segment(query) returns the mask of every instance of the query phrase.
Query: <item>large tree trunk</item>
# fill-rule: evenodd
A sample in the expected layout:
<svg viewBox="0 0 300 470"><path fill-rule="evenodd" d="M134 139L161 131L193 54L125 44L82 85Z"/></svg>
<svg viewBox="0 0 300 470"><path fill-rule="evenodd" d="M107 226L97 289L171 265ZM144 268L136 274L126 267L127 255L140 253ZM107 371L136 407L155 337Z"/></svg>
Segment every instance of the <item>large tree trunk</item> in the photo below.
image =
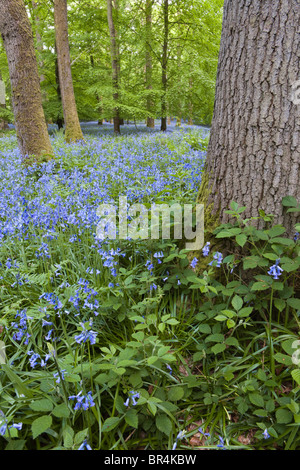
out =
<svg viewBox="0 0 300 470"><path fill-rule="evenodd" d="M113 0L107 0L107 14L109 30L110 34L111 50L112 74L113 92L113 98L115 103L114 116L113 120L114 122L114 131L116 134L120 134L120 115L118 105L119 96L120 64L119 49L117 33L114 22L113 13ZM117 10L117 5L115 1L115 7Z"/></svg>
<svg viewBox="0 0 300 470"><path fill-rule="evenodd" d="M169 0L164 0L163 6L164 26L163 52L162 57L162 88L163 92L161 102L161 111L162 115L161 120L161 131L166 131L167 127L167 105L166 101L167 87L167 76L168 54L169 28Z"/></svg>
<svg viewBox="0 0 300 470"><path fill-rule="evenodd" d="M0 0L0 29L4 43L8 61L12 93L13 106L17 136L20 150L23 156L34 155L39 159L49 159L53 154L44 115L38 70L34 47L33 36L30 24L23 0Z"/></svg>
<svg viewBox="0 0 300 470"><path fill-rule="evenodd" d="M67 142L76 142L84 139L80 125L77 111L72 78L68 33L67 2L67 0L54 0L54 12L56 36L57 57L58 63L59 77L63 108L65 127L65 137Z"/></svg>
<svg viewBox="0 0 300 470"><path fill-rule="evenodd" d="M146 0L146 39L145 37L146 43L146 89L150 92L147 97L147 112L150 114L147 116L147 127L151 128L155 128L155 123L154 118L149 115L153 114L153 100L151 95L152 85L152 53L151 49L152 37L152 12L153 0Z"/></svg>
<svg viewBox="0 0 300 470"><path fill-rule="evenodd" d="M285 224L290 233L296 218L285 213L281 203L284 196L291 195L300 200L300 109L292 100L292 87L299 77L300 54L298 33L300 20L299 0L225 0L223 26L218 71L214 114L208 151L206 169L198 200L206 204L207 212L214 214L215 218L222 222L226 222L229 216L225 214L231 201L247 207L246 216L257 216L260 209L276 216L276 222Z"/></svg>

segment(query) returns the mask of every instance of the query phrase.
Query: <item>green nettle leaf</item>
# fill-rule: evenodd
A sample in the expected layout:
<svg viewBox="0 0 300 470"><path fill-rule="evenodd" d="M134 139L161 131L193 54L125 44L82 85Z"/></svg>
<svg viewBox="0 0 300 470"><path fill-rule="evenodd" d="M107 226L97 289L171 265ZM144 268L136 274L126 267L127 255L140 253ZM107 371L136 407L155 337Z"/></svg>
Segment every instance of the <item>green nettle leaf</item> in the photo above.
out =
<svg viewBox="0 0 300 470"><path fill-rule="evenodd" d="M246 235L245 234L241 234L236 236L236 241L239 246L244 247L244 246L246 243L248 239Z"/></svg>
<svg viewBox="0 0 300 470"><path fill-rule="evenodd" d="M64 447L68 449L72 448L74 442L73 441L74 435L74 431L71 427L67 425L63 431L63 433ZM81 440L80 445L82 442Z"/></svg>
<svg viewBox="0 0 300 470"><path fill-rule="evenodd" d="M232 305L236 311L238 311L242 308L243 304L243 300L240 296L236 295L232 300Z"/></svg>
<svg viewBox="0 0 300 470"><path fill-rule="evenodd" d="M222 343L224 340L224 335L222 334L216 334L218 333L210 335L205 339L205 342L211 342Z"/></svg>
<svg viewBox="0 0 300 470"><path fill-rule="evenodd" d="M270 288L270 285L268 283L261 281L263 282L255 282L251 288L251 291L255 292L256 291L262 291L266 290Z"/></svg>
<svg viewBox="0 0 300 470"><path fill-rule="evenodd" d="M168 397L171 402L176 401L177 401L183 398L184 394L184 390L182 387L174 386L173 388L172 386L168 392Z"/></svg>
<svg viewBox="0 0 300 470"><path fill-rule="evenodd" d="M108 432L112 430L118 425L121 420L119 417L112 417L108 418L104 421L102 429L102 432Z"/></svg>
<svg viewBox="0 0 300 470"><path fill-rule="evenodd" d="M291 196L285 196L282 201L282 205L285 207L297 207L298 205L298 203L295 197Z"/></svg>
<svg viewBox="0 0 300 470"><path fill-rule="evenodd" d="M128 411L127 411L125 415L125 420L128 425L136 429L138 428L138 415L137 410L132 409Z"/></svg>
<svg viewBox="0 0 300 470"><path fill-rule="evenodd" d="M198 326L198 330L202 333L205 334L209 334L211 333L211 329L210 325L206 324L201 324Z"/></svg>
<svg viewBox="0 0 300 470"><path fill-rule="evenodd" d="M47 399L40 399L42 400L37 400L32 402L29 406L31 409L35 411L48 412L52 411L53 407L53 406L52 402Z"/></svg>
<svg viewBox="0 0 300 470"><path fill-rule="evenodd" d="M172 423L170 419L164 414L161 414L156 416L156 421L155 419L156 426L160 431L168 436L172 433Z"/></svg>
<svg viewBox="0 0 300 470"><path fill-rule="evenodd" d="M292 298L288 299L287 300L288 305L297 310L300 310L300 299Z"/></svg>
<svg viewBox="0 0 300 470"><path fill-rule="evenodd" d="M224 344L218 344L214 345L211 349L213 353L217 355L217 354L221 353L226 349L226 345Z"/></svg>
<svg viewBox="0 0 300 470"><path fill-rule="evenodd" d="M285 300L276 298L274 301L274 304L277 309L281 312L283 311L286 306L286 304Z"/></svg>
<svg viewBox="0 0 300 470"><path fill-rule="evenodd" d="M31 428L32 428L33 439L35 439L50 428L52 424L52 417L47 415L40 417L33 421Z"/></svg>
<svg viewBox="0 0 300 470"><path fill-rule="evenodd" d="M87 436L88 432L88 428L85 429L76 433L74 440L74 444L77 445L83 444L82 443Z"/></svg>
<svg viewBox="0 0 300 470"><path fill-rule="evenodd" d="M253 269L257 267L260 260L261 259L257 256L250 256L252 257L248 257L244 258L243 263L243 267L245 270L249 269Z"/></svg>
<svg viewBox="0 0 300 470"><path fill-rule="evenodd" d="M244 317L249 317L249 314L250 316L253 310L253 307L244 307L246 308L242 308L238 313L238 316L243 318Z"/></svg>
<svg viewBox="0 0 300 470"><path fill-rule="evenodd" d="M277 409L275 415L276 415L276 419L278 424L288 424L292 422L293 420L293 416L292 412L286 409Z"/></svg>
<svg viewBox="0 0 300 470"><path fill-rule="evenodd" d="M59 418L65 418L69 417L70 413L70 411L66 404L60 404L55 407L53 411L53 415Z"/></svg>
<svg viewBox="0 0 300 470"><path fill-rule="evenodd" d="M261 408L264 407L264 400L262 396L260 394L256 393L250 393L249 395L249 399L251 402L253 404Z"/></svg>

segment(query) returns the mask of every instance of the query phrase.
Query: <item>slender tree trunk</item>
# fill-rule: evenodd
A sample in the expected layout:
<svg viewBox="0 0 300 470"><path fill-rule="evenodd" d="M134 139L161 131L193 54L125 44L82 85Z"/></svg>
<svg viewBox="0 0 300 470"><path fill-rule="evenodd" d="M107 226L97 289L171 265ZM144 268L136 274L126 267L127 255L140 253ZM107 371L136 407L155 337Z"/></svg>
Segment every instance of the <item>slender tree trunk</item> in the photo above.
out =
<svg viewBox="0 0 300 470"><path fill-rule="evenodd" d="M293 97L293 85L299 78L300 53L299 44L299 33L300 13L298 0L225 0L223 27L217 81L215 107L205 173L198 200L206 203L207 210L223 223L229 219L225 212L232 200L247 208L246 217L257 216L260 208L268 214L274 214L276 223L283 223L291 233L296 216L286 213L282 206L282 197L289 195L300 200L300 109Z"/></svg>
<svg viewBox="0 0 300 470"><path fill-rule="evenodd" d="M65 137L67 142L74 142L84 140L78 116L75 98L71 69L70 52L69 48L68 29L67 6L67 0L54 0L54 12L56 36L57 58L58 62L59 78L62 99L65 127Z"/></svg>
<svg viewBox="0 0 300 470"><path fill-rule="evenodd" d="M113 120L114 122L114 131L116 134L120 134L120 117L118 105L119 97L120 62L119 53L118 38L117 33L114 22L113 13L113 0L107 0L107 14L109 30L110 34L111 50L112 74L113 92L113 98L115 103L114 116ZM115 9L118 6L115 2Z"/></svg>
<svg viewBox="0 0 300 470"><path fill-rule="evenodd" d="M38 3L34 0L32 0L32 4L34 15L34 20L36 44L36 48L38 53L39 59L39 60L38 64L41 71L42 71L44 67L44 63L41 57L41 56L43 49L43 43L41 34L40 29L41 29L41 25L40 18L37 12L38 7ZM40 83L41 83L45 80L45 76L42 72L40 75Z"/></svg>
<svg viewBox="0 0 300 470"><path fill-rule="evenodd" d="M167 105L166 101L167 87L167 77L168 55L169 28L169 0L162 0L164 1L163 5L164 27L163 51L162 60L162 87L163 93L161 103L161 115L162 113L161 122L161 131L167 131Z"/></svg>
<svg viewBox="0 0 300 470"><path fill-rule="evenodd" d="M49 159L53 154L44 115L37 62L35 54L32 31L23 0L0 0L0 29L4 43L8 61L12 92L13 108L14 112L16 129L20 151L23 156L34 155L38 159Z"/></svg>
<svg viewBox="0 0 300 470"><path fill-rule="evenodd" d="M189 82L190 93L189 100L189 116L188 125L193 125L193 110L194 112L193 105L192 94L193 82L192 77L190 77Z"/></svg>
<svg viewBox="0 0 300 470"><path fill-rule="evenodd" d="M152 53L151 49L152 35L152 12L153 0L146 0L146 88L149 92L153 89L152 84ZM153 100L151 94L149 93L147 97L147 111L149 114L153 114ZM147 127L151 128L155 128L155 123L154 118L148 115L147 120Z"/></svg>
<svg viewBox="0 0 300 470"><path fill-rule="evenodd" d="M1 108L4 109L6 108L5 84L3 80L2 79L2 75L0 70L0 111L1 113ZM8 125L5 119L0 117L0 131L8 129Z"/></svg>
<svg viewBox="0 0 300 470"><path fill-rule="evenodd" d="M57 47L55 42L55 50L56 54L55 65L55 70L56 86L57 96L58 100L62 107L62 100L60 84L59 75L58 65L57 52ZM63 128L64 126L64 120L62 114L60 114L62 113L58 114L55 122L57 125L59 130Z"/></svg>

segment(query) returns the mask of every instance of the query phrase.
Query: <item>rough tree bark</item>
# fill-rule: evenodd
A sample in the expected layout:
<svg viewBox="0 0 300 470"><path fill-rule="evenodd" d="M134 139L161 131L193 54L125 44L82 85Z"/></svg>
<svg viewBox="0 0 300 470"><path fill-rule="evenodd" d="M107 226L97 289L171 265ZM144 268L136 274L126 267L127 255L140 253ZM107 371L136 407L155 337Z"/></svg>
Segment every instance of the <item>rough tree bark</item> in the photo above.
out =
<svg viewBox="0 0 300 470"><path fill-rule="evenodd" d="M114 131L116 134L120 134L120 115L118 105L119 96L120 64L119 48L118 41L118 37L116 29L114 22L113 13L114 8L117 10L118 6L115 0L115 8L113 5L113 0L107 0L107 14L109 30L110 34L111 52L112 74L113 93L113 97L115 104L114 115L113 119L114 125Z"/></svg>
<svg viewBox="0 0 300 470"><path fill-rule="evenodd" d="M161 120L161 131L167 131L167 105L166 101L167 87L167 77L168 55L169 29L169 0L164 0L163 5L164 27L163 51L162 58L162 88L163 92L161 102L161 111L162 115Z"/></svg>
<svg viewBox="0 0 300 470"><path fill-rule="evenodd" d="M146 6L145 10L146 16L146 39L145 37L146 43L146 89L150 92L147 97L147 111L149 114L147 120L147 127L151 128L155 128L155 123L154 118L149 116L151 114L153 114L153 100L151 95L152 85L152 74L153 70L152 65L152 52L151 48L152 36L152 12L153 0L146 0Z"/></svg>
<svg viewBox="0 0 300 470"><path fill-rule="evenodd" d="M293 103L292 96L293 85L299 78L300 52L299 33L300 13L298 0L225 0L223 26L217 80L215 106L205 172L198 200L206 204L206 213L211 214L215 221L227 222L229 217L225 213L231 201L247 207L246 216L257 216L260 208L268 214L274 214L276 223L284 223L290 233L296 218L286 213L282 206L282 197L290 195L300 199L300 107Z"/></svg>
<svg viewBox="0 0 300 470"><path fill-rule="evenodd" d="M12 98L16 129L19 147L23 156L33 155L40 160L50 159L53 154L44 115L37 62L35 52L32 31L23 0L0 0L0 29L4 43L8 61L10 78L12 91Z"/></svg>
<svg viewBox="0 0 300 470"><path fill-rule="evenodd" d="M70 54L68 34L67 0L54 0L54 13L56 36L57 55L59 75L60 88L62 100L65 126L65 138L67 142L74 142L84 140L78 116L74 92L71 68Z"/></svg>

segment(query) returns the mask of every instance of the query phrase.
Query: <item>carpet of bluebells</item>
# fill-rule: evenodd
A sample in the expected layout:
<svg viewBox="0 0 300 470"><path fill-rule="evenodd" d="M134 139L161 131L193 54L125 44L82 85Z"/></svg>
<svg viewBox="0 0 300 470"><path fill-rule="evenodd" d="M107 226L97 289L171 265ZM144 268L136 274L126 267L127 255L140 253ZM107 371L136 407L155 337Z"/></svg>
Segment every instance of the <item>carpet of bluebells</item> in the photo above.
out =
<svg viewBox="0 0 300 470"><path fill-rule="evenodd" d="M283 378L276 365L292 364L290 343L298 337L286 309L292 309L297 327L298 302L289 278L300 268L298 235L287 243L278 237L285 231L283 227L252 233L228 226L224 239L233 233L241 247L250 238L274 247L266 257L248 254L248 267L261 269L262 277L249 287L234 278L238 262L231 255L224 258L219 245L213 252L208 241L197 259L190 260L180 242L173 240L100 240L96 238L97 208L103 203L117 205L119 196L126 196L129 204L142 203L148 207L153 203L195 203L205 160L207 130L195 127L172 128L168 134L127 125L123 127L121 136L115 137L110 126L84 126L85 142L66 145L63 134L54 131L51 138L56 158L39 166L23 167L14 134L0 138L0 449L17 450L47 449L104 450L200 448L219 449L281 447L293 448L297 443L299 408L296 389L291 384L291 371L283 369ZM272 328L266 319L266 289L271 290L271 306L275 302L278 318ZM225 276L223 284L214 278L214 273L224 269ZM197 266L207 260L204 275L198 275ZM279 393L276 373L286 392ZM251 323L252 310L262 316ZM239 218L242 211L233 205L233 212ZM299 380L297 367L292 379ZM285 315L282 327L279 317Z"/></svg>

